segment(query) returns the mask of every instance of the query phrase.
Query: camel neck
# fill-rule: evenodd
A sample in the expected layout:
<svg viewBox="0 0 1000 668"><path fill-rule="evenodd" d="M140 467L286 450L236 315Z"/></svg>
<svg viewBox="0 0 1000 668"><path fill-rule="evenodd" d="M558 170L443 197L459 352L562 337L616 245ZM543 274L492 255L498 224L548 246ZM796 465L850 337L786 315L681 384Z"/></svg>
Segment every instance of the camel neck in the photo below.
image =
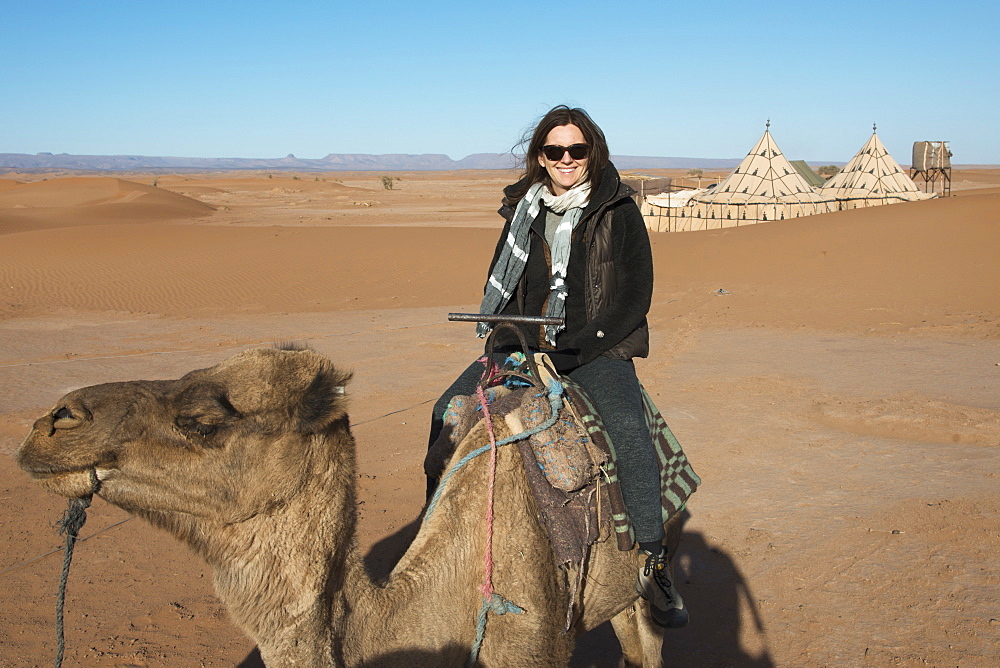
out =
<svg viewBox="0 0 1000 668"><path fill-rule="evenodd" d="M370 638L372 642L350 644L358 655L349 657L348 665L408 665L465 665L476 636L477 618L483 601L480 589L484 575L483 567L485 499L482 486L488 458L469 467L470 473L464 480L459 476L452 478L452 488L445 490L433 515L423 523L412 543L384 583L373 584L356 553L347 555L344 602L351 611L346 618L346 638ZM508 521L514 516L523 521L524 499L518 494L509 494L504 504ZM517 453L512 450L503 454L508 457ZM523 554L527 567L528 551Z"/></svg>
<svg viewBox="0 0 1000 668"><path fill-rule="evenodd" d="M353 456L343 456L343 445L325 463L321 457L304 478L303 487L278 507L239 523L217 528L213 534L222 540L208 559L215 568L215 585L220 598L228 607L233 618L258 645L267 666L338 666L347 664L336 656L340 644L334 639L344 627L343 617L348 609L342 602L345 573L351 571L353 576L360 575L348 563L362 563L355 548L356 508L354 488L355 470Z"/></svg>

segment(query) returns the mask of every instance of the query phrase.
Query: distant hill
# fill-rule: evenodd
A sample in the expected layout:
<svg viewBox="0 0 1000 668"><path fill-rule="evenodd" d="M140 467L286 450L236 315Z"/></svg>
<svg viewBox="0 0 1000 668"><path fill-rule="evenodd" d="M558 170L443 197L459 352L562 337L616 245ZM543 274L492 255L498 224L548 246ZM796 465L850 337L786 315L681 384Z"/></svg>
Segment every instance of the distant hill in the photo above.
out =
<svg viewBox="0 0 1000 668"><path fill-rule="evenodd" d="M473 154L456 161L443 154L330 154L320 159L302 159L290 154L283 158L202 158L120 155L80 155L43 153L35 154L0 153L0 171L38 172L42 171L69 170L112 172L145 171L202 171L225 170L310 171L438 171L468 169L509 169L515 167L516 157L509 153L485 153ZM739 164L739 159L719 159L668 157L611 156L618 169L666 168L706 168L711 169L732 168Z"/></svg>

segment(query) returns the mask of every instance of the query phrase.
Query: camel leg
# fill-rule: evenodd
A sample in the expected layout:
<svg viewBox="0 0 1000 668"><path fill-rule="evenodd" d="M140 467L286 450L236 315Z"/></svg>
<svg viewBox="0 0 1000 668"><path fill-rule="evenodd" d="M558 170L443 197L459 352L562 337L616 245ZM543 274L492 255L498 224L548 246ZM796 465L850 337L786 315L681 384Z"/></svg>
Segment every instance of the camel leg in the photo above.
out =
<svg viewBox="0 0 1000 668"><path fill-rule="evenodd" d="M626 668L662 668L662 652L663 630L654 624L642 610L641 606L646 605L640 598L635 603L612 618L611 622L622 649L623 656L620 665Z"/></svg>

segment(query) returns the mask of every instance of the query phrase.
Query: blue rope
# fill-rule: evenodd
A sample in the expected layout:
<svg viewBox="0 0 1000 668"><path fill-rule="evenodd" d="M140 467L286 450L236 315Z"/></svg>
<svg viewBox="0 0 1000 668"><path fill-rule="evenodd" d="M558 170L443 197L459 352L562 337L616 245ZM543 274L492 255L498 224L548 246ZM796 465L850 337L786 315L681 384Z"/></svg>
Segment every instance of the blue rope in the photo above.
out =
<svg viewBox="0 0 1000 668"><path fill-rule="evenodd" d="M482 606L477 616L477 631L476 640L472 648L467 666L471 668L476 664L481 647L484 640L487 617L487 613L491 611L499 615L503 615L508 613L519 614L523 614L525 610L508 600L498 594L494 593L489 601L484 595Z"/></svg>
<svg viewBox="0 0 1000 668"><path fill-rule="evenodd" d="M550 417L535 427L496 442L497 447L526 438L546 430L555 424L563 404L563 397L564 389L561 383L554 379L549 379L547 394L551 412ZM469 453L458 462L443 476L428 505L424 518L424 523L431 516L445 487L447 482L453 474L466 465L469 461L490 450L491 445L485 445Z"/></svg>

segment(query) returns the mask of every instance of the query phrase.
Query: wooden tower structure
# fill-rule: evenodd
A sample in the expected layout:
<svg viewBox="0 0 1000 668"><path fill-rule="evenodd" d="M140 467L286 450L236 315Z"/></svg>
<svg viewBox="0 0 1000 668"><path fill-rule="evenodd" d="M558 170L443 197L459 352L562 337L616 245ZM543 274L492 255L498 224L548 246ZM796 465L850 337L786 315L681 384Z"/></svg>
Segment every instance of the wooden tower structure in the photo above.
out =
<svg viewBox="0 0 1000 668"><path fill-rule="evenodd" d="M918 141L913 144L912 162L910 172L910 178L916 183L919 176L922 182L924 191L936 193L939 182L941 189L940 196L948 196L951 192L952 171L951 162L952 151L951 153L948 141Z"/></svg>

